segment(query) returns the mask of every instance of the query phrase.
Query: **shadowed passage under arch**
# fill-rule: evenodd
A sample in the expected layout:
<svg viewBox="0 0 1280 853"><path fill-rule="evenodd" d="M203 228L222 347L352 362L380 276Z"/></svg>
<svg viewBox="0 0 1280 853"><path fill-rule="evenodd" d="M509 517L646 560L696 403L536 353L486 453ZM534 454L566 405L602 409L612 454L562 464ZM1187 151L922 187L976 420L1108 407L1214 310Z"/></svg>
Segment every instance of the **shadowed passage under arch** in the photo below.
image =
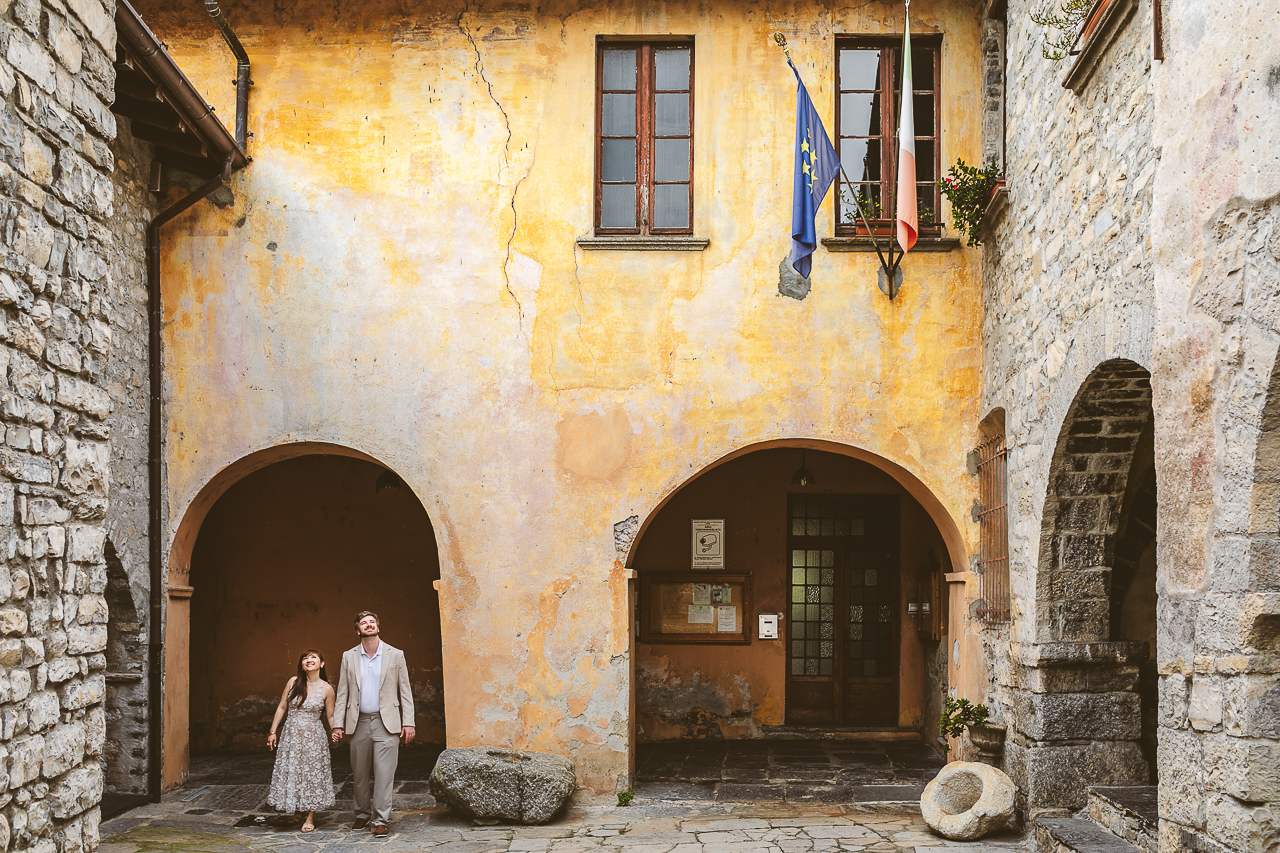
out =
<svg viewBox="0 0 1280 853"><path fill-rule="evenodd" d="M634 677L638 742L761 737L777 726L862 727L929 733L946 680L944 652L920 621L918 604L949 561L947 540L928 510L894 471L876 464L864 452L839 452L839 445L798 441L754 446L705 468L668 497L649 518L631 550L630 563L640 578L641 607ZM691 572L693 520L724 520L724 576L750 576L750 600L739 609L736 589L717 589L717 571ZM777 639L760 638L756 621L761 614L779 614L781 631ZM731 628L741 631L745 619L747 639L726 643L714 636ZM794 476L802 464L810 474L803 485ZM691 585L685 602L680 584ZM667 579L674 573L686 573L682 580ZM701 624L711 636L696 636Z"/></svg>
<svg viewBox="0 0 1280 853"><path fill-rule="evenodd" d="M273 463L247 474L218 497L201 524L191 555L190 735L192 752L260 750L280 692L305 648L318 648L326 660L330 680L336 682L342 652L356 644L352 617L362 609L379 614L385 641L404 650L414 688L419 741L444 743L440 613L432 583L440 577L435 534L425 509L409 487L387 469L366 459L333 455L306 455Z"/></svg>

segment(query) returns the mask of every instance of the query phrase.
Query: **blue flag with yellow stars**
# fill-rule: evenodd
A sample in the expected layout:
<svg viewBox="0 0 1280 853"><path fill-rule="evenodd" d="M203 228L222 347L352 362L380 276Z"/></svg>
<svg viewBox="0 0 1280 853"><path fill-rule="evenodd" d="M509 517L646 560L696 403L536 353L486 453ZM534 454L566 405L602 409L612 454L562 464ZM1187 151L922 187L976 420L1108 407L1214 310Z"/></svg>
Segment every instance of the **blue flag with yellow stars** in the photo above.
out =
<svg viewBox="0 0 1280 853"><path fill-rule="evenodd" d="M792 225L792 240L791 263L796 272L807 279L811 270L811 257L817 246L815 219L816 213L840 167L839 159L794 64L787 60L797 78L797 107Z"/></svg>

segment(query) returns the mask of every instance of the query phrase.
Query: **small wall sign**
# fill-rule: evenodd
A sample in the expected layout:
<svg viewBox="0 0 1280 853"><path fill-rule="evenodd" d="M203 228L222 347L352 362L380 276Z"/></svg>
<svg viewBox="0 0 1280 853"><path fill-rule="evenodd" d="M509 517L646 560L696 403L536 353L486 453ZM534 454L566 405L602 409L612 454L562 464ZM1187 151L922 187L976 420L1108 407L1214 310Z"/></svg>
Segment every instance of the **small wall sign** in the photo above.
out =
<svg viewBox="0 0 1280 853"><path fill-rule="evenodd" d="M723 519L716 520L692 520L692 568L696 570L721 570L725 569L724 552L724 531L725 523Z"/></svg>

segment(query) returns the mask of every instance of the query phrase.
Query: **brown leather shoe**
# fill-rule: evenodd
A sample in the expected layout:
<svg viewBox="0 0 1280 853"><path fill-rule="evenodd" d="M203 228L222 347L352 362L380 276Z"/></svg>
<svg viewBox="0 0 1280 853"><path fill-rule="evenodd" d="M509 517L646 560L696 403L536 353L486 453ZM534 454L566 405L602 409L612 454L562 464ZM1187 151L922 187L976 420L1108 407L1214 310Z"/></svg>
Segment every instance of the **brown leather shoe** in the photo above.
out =
<svg viewBox="0 0 1280 853"><path fill-rule="evenodd" d="M385 837L389 834L389 830L387 826L383 824L377 824L373 827L372 834L376 837Z"/></svg>
<svg viewBox="0 0 1280 853"><path fill-rule="evenodd" d="M358 830L362 829L369 824L369 818L355 818L355 819L352 825L352 830Z"/></svg>

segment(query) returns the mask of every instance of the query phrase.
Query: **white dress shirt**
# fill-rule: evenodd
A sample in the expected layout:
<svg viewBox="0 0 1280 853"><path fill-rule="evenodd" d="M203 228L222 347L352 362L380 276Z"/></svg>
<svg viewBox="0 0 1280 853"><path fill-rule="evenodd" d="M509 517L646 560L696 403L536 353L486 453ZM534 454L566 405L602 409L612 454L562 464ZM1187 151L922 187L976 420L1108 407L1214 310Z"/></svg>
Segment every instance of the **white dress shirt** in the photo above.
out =
<svg viewBox="0 0 1280 853"><path fill-rule="evenodd" d="M371 657L367 654L362 645L360 653L360 703L359 707L361 713L377 713L379 709L379 694L381 667L382 644L380 641L377 649Z"/></svg>

